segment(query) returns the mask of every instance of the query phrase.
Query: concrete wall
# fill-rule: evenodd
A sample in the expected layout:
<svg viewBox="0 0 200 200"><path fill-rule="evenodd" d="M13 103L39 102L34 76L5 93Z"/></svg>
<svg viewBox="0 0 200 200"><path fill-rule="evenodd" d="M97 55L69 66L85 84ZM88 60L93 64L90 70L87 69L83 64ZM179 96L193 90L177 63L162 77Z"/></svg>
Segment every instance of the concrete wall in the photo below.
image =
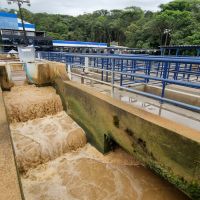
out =
<svg viewBox="0 0 200 200"><path fill-rule="evenodd" d="M0 62L0 87L5 90L9 90L13 85L12 81L11 80L11 70L10 66L6 63L2 62Z"/></svg>
<svg viewBox="0 0 200 200"><path fill-rule="evenodd" d="M170 88L166 88L165 91L165 98L171 99L182 102L196 106L200 106L200 92L193 92L198 90L196 90L191 88L186 88L188 89L184 91L180 90L183 88L172 86ZM161 96L162 90L162 88L157 86L145 85L141 85L139 86L135 86L134 88L139 90L142 91L149 93L154 94L158 96Z"/></svg>
<svg viewBox="0 0 200 200"><path fill-rule="evenodd" d="M40 61L42 62L28 63L27 63L25 69L29 83L39 85L37 86L47 85L54 81L55 78L57 77L61 77L67 79L68 79L67 73L66 70L66 64L62 63L45 61Z"/></svg>
<svg viewBox="0 0 200 200"><path fill-rule="evenodd" d="M55 86L58 92L61 96L67 113L86 131L89 141L99 149L103 153L107 152L111 143L108 138L110 138L135 157L163 177L194 199L200 199L200 133L194 130L177 124L173 122L134 107L97 92L92 91L86 86L76 83L68 81L63 82L61 79L56 79Z"/></svg>
<svg viewBox="0 0 200 200"><path fill-rule="evenodd" d="M18 180L18 175L15 161L13 149L10 132L9 129L6 115L5 108L3 100L1 88L0 89L0 199L3 200L19 200L23 199L21 194L20 183Z"/></svg>

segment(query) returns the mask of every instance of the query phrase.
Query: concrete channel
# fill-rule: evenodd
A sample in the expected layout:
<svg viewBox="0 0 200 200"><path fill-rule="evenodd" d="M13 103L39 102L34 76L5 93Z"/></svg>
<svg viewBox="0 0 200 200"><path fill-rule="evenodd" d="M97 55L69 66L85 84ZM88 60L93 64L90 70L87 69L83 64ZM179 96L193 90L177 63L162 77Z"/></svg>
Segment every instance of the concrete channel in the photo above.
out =
<svg viewBox="0 0 200 200"><path fill-rule="evenodd" d="M21 70L16 66L9 70L12 61L5 61L1 63L0 74L1 86L4 90L0 97L1 110L0 145L1 159L0 159L2 187L0 187L1 193L1 199L12 200L12 199L43 200L57 199L64 200L86 199L90 200L111 199L127 200L132 199L144 200L153 199L159 200L164 199L169 200L200 199L200 192L200 133L197 126L196 130L146 111L133 105L128 104L90 87L68 79L65 64L39 60L34 66L36 70L25 68L21 65ZM26 76L24 76L24 69L26 69Z"/></svg>

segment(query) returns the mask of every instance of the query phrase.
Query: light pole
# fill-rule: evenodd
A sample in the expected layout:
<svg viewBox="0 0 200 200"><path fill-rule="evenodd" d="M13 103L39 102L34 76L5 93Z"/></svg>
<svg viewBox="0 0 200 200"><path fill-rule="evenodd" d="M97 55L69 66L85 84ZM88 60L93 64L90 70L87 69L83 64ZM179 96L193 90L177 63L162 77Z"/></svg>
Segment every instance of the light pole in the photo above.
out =
<svg viewBox="0 0 200 200"><path fill-rule="evenodd" d="M165 29L164 32L165 36L166 34L165 40L165 44L164 44L166 48L167 44L169 35L171 31L170 29ZM164 56L165 54L165 47L164 49Z"/></svg>
<svg viewBox="0 0 200 200"><path fill-rule="evenodd" d="M22 8L22 4L28 4L26 5L30 6L30 0L7 0L8 4L17 3L19 10L21 20L22 24L23 31L24 37L25 45L28 46L28 39L26 33L24 22L24 20L21 8Z"/></svg>
<svg viewBox="0 0 200 200"><path fill-rule="evenodd" d="M171 31L170 29L165 29L164 32L165 36L166 34L165 41L165 46L167 46L168 37Z"/></svg>

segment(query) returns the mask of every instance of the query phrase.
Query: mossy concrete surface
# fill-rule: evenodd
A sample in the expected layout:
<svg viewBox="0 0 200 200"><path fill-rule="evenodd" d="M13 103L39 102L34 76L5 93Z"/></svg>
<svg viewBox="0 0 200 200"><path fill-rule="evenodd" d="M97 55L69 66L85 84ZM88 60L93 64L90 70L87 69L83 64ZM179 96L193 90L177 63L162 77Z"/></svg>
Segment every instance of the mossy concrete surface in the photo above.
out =
<svg viewBox="0 0 200 200"><path fill-rule="evenodd" d="M0 89L0 199L3 200L19 200L23 199L21 193L21 189L18 175L16 165L11 138L10 131L8 125L5 109L4 103L3 100L1 88Z"/></svg>
<svg viewBox="0 0 200 200"><path fill-rule="evenodd" d="M83 85L74 82L57 79L55 82L55 86L63 101L64 106L70 116L86 131L89 141L102 152L105 153L110 149L108 137L113 140L124 149L164 178L175 185L193 199L200 199L200 132L194 130L189 128L134 107L100 93L94 91Z"/></svg>

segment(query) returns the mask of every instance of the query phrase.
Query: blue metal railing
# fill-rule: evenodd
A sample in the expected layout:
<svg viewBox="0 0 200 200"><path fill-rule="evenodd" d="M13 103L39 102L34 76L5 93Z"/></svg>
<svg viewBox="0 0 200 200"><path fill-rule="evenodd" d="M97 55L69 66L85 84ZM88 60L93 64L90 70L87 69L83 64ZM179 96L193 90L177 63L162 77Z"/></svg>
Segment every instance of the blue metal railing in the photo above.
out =
<svg viewBox="0 0 200 200"><path fill-rule="evenodd" d="M200 107L187 104L182 102L169 99L165 98L166 85L173 84L178 85L186 87L200 89L200 57L180 57L160 56L138 55L123 55L85 54L75 54L55 52L37 52L39 58L46 59L53 61L56 61L65 63L69 65L73 68L85 68L86 63L84 59L88 58L89 68L95 70L97 70L100 75L102 81L109 83L114 87L116 87L130 91L148 97L153 98L162 102L165 102L189 109L195 111L200 112ZM162 91L160 96L137 90L130 87L138 83L149 84L157 84L162 87Z"/></svg>

